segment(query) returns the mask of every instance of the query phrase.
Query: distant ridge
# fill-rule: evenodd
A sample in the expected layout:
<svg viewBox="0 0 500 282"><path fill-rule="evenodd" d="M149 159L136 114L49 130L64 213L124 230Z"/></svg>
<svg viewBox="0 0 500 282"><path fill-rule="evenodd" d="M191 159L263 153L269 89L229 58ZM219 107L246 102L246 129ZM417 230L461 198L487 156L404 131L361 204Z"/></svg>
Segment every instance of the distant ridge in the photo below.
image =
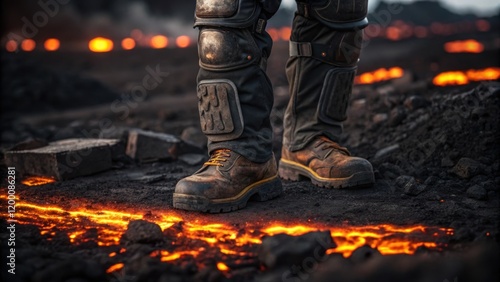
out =
<svg viewBox="0 0 500 282"><path fill-rule="evenodd" d="M477 15L471 13L467 14L459 14L451 11L444 7L440 1L418 1L410 3L396 3L400 5L401 12L396 14L392 14L392 21L400 20L417 25L427 26L434 22L448 23L452 23L469 20L475 20L479 18ZM375 15L379 14L383 11L388 11L390 6L394 5L395 3L388 3L382 0L371 13L368 18L371 23L380 22ZM498 17L492 17L489 19L498 21Z"/></svg>

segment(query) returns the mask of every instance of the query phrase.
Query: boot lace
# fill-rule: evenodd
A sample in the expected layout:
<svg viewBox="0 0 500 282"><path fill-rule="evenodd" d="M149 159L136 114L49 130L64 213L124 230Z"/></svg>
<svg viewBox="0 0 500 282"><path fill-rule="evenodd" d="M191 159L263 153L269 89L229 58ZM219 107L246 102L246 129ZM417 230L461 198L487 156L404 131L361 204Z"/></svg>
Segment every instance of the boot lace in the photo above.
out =
<svg viewBox="0 0 500 282"><path fill-rule="evenodd" d="M341 146L335 142L326 137L322 136L319 142L315 144L315 148L317 148L321 146L320 150L324 150L332 148L348 156L350 156L351 155L347 148Z"/></svg>
<svg viewBox="0 0 500 282"><path fill-rule="evenodd" d="M220 149L215 151L211 154L211 155L208 161L205 162L204 165L209 166L219 166L223 167L224 166L223 163L227 161L227 160L230 156L230 152L232 152L228 149Z"/></svg>

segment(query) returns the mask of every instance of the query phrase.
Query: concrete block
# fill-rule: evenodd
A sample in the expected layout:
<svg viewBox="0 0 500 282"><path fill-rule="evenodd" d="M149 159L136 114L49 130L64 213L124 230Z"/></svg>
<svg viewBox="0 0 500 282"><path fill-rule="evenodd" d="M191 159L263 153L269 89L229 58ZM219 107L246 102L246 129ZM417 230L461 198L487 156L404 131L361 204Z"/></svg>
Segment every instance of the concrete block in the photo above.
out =
<svg viewBox="0 0 500 282"><path fill-rule="evenodd" d="M133 130L129 132L126 150L126 154L133 159L143 162L170 159L176 159L179 154L180 148L181 150L182 141L173 135L141 130Z"/></svg>
<svg viewBox="0 0 500 282"><path fill-rule="evenodd" d="M5 152L5 161L7 166L14 166L20 177L29 176L47 176L52 177L60 181L86 175L97 173L111 168L112 164L112 152L119 143L119 140L113 139L67 139L49 143L49 145L34 149L24 150L14 150Z"/></svg>

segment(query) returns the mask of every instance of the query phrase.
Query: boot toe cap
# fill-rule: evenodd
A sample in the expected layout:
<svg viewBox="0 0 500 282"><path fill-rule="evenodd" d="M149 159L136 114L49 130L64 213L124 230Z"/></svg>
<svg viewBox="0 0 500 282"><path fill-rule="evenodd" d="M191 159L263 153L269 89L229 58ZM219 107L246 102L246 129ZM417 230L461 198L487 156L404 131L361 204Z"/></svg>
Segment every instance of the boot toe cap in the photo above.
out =
<svg viewBox="0 0 500 282"><path fill-rule="evenodd" d="M356 157L351 157L344 161L330 167L329 172L330 177L335 178L342 178L349 177L355 174L360 173L373 173L373 168L370 162L365 159Z"/></svg>
<svg viewBox="0 0 500 282"><path fill-rule="evenodd" d="M205 196L205 191L206 191L211 187L211 183L206 183L193 181L189 179L182 179L176 185L174 193L179 194L198 196Z"/></svg>

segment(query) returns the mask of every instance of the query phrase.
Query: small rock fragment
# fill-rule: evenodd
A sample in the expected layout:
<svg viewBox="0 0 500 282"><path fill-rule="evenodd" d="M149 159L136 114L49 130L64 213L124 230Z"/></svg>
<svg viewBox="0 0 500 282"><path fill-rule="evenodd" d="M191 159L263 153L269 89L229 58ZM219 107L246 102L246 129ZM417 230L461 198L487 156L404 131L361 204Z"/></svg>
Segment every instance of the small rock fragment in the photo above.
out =
<svg viewBox="0 0 500 282"><path fill-rule="evenodd" d="M393 109L392 109L390 113L389 120L389 125L392 126L396 126L400 124L406 117L406 111L401 107L397 107Z"/></svg>
<svg viewBox="0 0 500 282"><path fill-rule="evenodd" d="M423 108L429 105L429 102L422 97L413 95L413 96L408 97L404 102L404 106L408 108L409 110L413 111L417 109Z"/></svg>
<svg viewBox="0 0 500 282"><path fill-rule="evenodd" d="M415 196L419 195L421 193L426 190L426 186L424 185L419 184L415 183L408 183L404 188L404 192L406 195Z"/></svg>
<svg viewBox="0 0 500 282"><path fill-rule="evenodd" d="M302 265L304 259L311 257L319 256L323 257L327 249L334 248L336 245L328 231L319 231L305 234L301 236L293 236L285 234L276 234L278 235L263 238L261 247L258 256L260 261L269 268L273 268L280 266Z"/></svg>
<svg viewBox="0 0 500 282"><path fill-rule="evenodd" d="M381 254L378 250L373 248L368 245L365 245L358 248L351 254L350 258L353 262L357 263L361 263L369 259L377 256L381 256Z"/></svg>
<svg viewBox="0 0 500 282"><path fill-rule="evenodd" d="M407 183L411 182L415 182L415 181L414 177L406 175L401 175L395 179L395 183L398 187L403 188Z"/></svg>
<svg viewBox="0 0 500 282"><path fill-rule="evenodd" d="M375 115L372 119L372 120L375 124L379 124L384 122L388 119L388 115L384 113L379 113Z"/></svg>
<svg viewBox="0 0 500 282"><path fill-rule="evenodd" d="M469 198L471 198L479 200L486 200L487 198L487 194L488 194L487 190L482 187L478 185L475 185L467 189L466 194Z"/></svg>
<svg viewBox="0 0 500 282"><path fill-rule="evenodd" d="M425 185L418 184L414 177L405 175L403 175L398 177L395 181L397 186L398 186L403 189L404 194L412 196L415 196L421 193L426 189Z"/></svg>
<svg viewBox="0 0 500 282"><path fill-rule="evenodd" d="M481 172L482 165L478 162L472 159L468 158L461 158L452 170L452 172L458 176L459 177L464 179L468 179L473 177Z"/></svg>
<svg viewBox="0 0 500 282"><path fill-rule="evenodd" d="M135 220L129 222L128 227L122 238L123 241L131 243L148 243L161 241L163 238L163 234L160 226L154 223L144 220Z"/></svg>

